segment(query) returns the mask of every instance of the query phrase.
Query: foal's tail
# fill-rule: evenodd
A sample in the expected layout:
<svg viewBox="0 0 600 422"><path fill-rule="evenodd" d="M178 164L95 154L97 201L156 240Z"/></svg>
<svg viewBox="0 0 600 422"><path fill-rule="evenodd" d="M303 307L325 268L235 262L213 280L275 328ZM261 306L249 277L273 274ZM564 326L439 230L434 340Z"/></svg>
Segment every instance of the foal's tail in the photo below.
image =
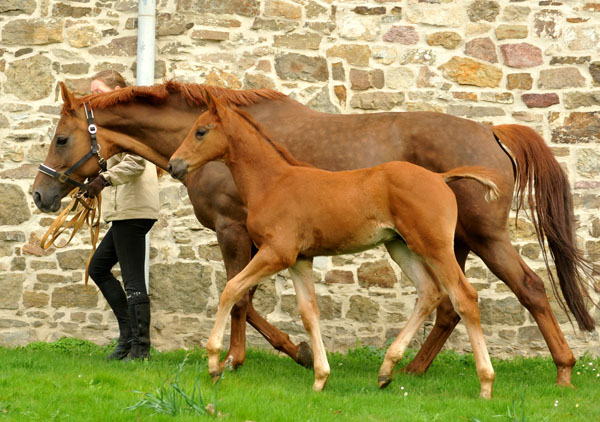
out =
<svg viewBox="0 0 600 422"><path fill-rule="evenodd" d="M499 190L494 180L496 172L490 169L480 166L462 166L440 174L446 183L452 182L452 181L465 178L474 180L482 184L486 189L485 199L489 202L498 198L499 194Z"/></svg>
<svg viewBox="0 0 600 422"><path fill-rule="evenodd" d="M553 289L562 309L566 311L564 303L557 294L556 280L550 269L545 244L547 240L551 255L555 263L561 291L581 330L593 331L595 323L586 308L585 299L590 299L586 286L584 275L590 276L594 273L591 263L583 257L582 252L577 248L575 235L573 206L570 186L564 172L541 136L531 128L520 125L510 124L506 125L493 126L493 134L509 149L516 166L516 194L517 212L522 207L527 193L527 201Z"/></svg>

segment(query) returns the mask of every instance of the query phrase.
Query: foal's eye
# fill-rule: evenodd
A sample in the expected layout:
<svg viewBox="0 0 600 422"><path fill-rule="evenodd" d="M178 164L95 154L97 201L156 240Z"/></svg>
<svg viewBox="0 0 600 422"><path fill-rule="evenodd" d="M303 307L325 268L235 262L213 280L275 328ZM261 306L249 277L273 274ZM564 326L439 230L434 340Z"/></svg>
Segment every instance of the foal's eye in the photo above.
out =
<svg viewBox="0 0 600 422"><path fill-rule="evenodd" d="M209 129L208 128L203 126L204 127L198 127L196 130L195 136L198 138L201 138L205 136L209 131Z"/></svg>
<svg viewBox="0 0 600 422"><path fill-rule="evenodd" d="M68 141L68 137L62 136L57 136L56 140L56 144L60 146L61 146L65 145Z"/></svg>

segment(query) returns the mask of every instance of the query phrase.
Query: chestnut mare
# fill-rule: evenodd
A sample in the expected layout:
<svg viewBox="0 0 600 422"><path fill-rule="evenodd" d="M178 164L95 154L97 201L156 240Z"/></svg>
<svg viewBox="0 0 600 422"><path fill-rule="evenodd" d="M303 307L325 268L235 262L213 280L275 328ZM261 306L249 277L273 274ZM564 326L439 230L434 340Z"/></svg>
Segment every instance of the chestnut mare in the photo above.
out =
<svg viewBox="0 0 600 422"><path fill-rule="evenodd" d="M296 291L299 312L310 338L314 355L315 391L321 391L326 384L330 371L319 327L319 312L315 296L312 268L313 256L336 255L361 251L383 244L392 258L415 284L418 294L415 308L406 325L389 348L379 373L379 385L384 388L391 380L393 368L402 357L408 343L428 315L432 313L443 299L450 301L467 326L481 387L480 397L491 398L494 373L485 344L480 322L476 291L469 284L455 258L453 247L457 215L456 198L445 182L463 178L473 179L486 186L488 197L497 198L498 192L490 171L480 167L463 167L439 174L407 162L391 162L366 169L332 172L307 166L297 161L283 148L276 146L248 113L227 106L208 95L208 111L201 115L169 162L168 171L179 180L211 161L223 161L229 168L247 211L247 229L258 251L244 269L228 282L221 296L215 323L206 345L209 371L214 380L220 376L220 354L227 317L235 303L263 279L288 268ZM472 186L473 193L477 194L478 187Z"/></svg>
<svg viewBox="0 0 600 422"><path fill-rule="evenodd" d="M509 241L508 220L514 190L519 204L528 196L540 242L548 242L563 296L581 328L592 331L594 323L585 307L581 284L587 265L576 246L573 222L574 218L569 185L565 175L542 138L532 129L518 125L489 126L445 114L424 112L335 115L317 112L276 91L268 90L236 91L194 84L171 82L150 87L130 87L112 92L76 98L61 84L64 106L44 164L64 172L89 151L90 141L83 104L88 102L93 111L104 158L121 151L129 151L142 156L163 168L203 110L207 91L250 113L254 119L269 130L273 140L282 144L297 158L321 168L334 171L371 167L391 160L408 161L437 172L468 165L481 165L496 171L500 197L488 204L478 192L472 192L472 184L461 181L451 184L458 202L458 221L454 246L457 261L463 270L469 251L476 253L497 277L507 284L535 319L547 343L557 368L557 384L570 385L575 359L551 310L542 280L526 264ZM196 215L203 225L216 231L229 280L244 268L252 256L252 242L246 229L246 211L228 169L222 163L210 163L184 180ZM245 354L245 319L275 347L302 363L310 362L310 356L259 315L246 297L232 310L231 339L228 359L236 366L244 362ZM425 372L460 319L447 299L438 305L435 325L416 357L405 369L412 374ZM32 194L37 207L43 211L56 211L71 186L40 173L34 182ZM71 173L71 177L81 181L99 171L97 163L90 160ZM509 149L512 159L497 139Z"/></svg>

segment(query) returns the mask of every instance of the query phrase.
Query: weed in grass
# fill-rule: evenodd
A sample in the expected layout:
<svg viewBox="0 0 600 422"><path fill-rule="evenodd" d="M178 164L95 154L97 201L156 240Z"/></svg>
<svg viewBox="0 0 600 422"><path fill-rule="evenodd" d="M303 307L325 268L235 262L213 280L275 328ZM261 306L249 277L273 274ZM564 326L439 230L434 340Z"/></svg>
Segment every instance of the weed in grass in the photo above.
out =
<svg viewBox="0 0 600 422"><path fill-rule="evenodd" d="M521 416L519 419L518 412L516 406L515 399L512 400L512 406L507 406L507 416L511 422L525 422L525 394L527 387L526 385L521 395L520 404L520 410Z"/></svg>
<svg viewBox="0 0 600 422"><path fill-rule="evenodd" d="M525 401L525 395L527 388L526 384L523 390L518 405L514 397L511 405L507 406L507 411L505 415L503 414L493 415L492 418L496 418L502 420L507 420L510 422L526 422ZM539 421L541 422L547 422L553 416L554 412L552 412L548 415ZM468 419L471 422L483 422L478 418L472 417ZM554 404L555 409L558 405L558 400L556 400Z"/></svg>
<svg viewBox="0 0 600 422"><path fill-rule="evenodd" d="M59 352L71 353L75 352L87 354L95 354L100 352L101 348L97 345L89 341L75 338L62 337L62 338L53 343L39 342L34 342L27 345L26 348L30 350L41 351L47 351L49 350Z"/></svg>
<svg viewBox="0 0 600 422"><path fill-rule="evenodd" d="M154 413L161 413L173 416L188 413L202 415L218 415L217 402L218 404L218 389L220 378L215 385L214 392L213 403L206 404L201 390L200 379L198 375L189 393L182 378L184 367L188 361L189 355L188 353L179 365L172 381L165 381L160 387L155 389L155 394L134 391L143 395L141 400L137 403L124 409L125 410L136 410L142 408L152 409ZM200 372L197 364L195 364L193 372L199 374Z"/></svg>

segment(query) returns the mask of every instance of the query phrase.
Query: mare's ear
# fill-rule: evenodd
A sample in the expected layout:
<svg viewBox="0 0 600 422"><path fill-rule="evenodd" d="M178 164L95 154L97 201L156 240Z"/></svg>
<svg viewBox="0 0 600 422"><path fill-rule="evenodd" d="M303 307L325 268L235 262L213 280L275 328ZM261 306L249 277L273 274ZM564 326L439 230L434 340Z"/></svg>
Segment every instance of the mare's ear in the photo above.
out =
<svg viewBox="0 0 600 422"><path fill-rule="evenodd" d="M73 106L74 102L74 98L73 94L69 91L64 82L60 81L59 83L61 88L61 93L64 104L64 109L67 111L71 111L75 108Z"/></svg>

